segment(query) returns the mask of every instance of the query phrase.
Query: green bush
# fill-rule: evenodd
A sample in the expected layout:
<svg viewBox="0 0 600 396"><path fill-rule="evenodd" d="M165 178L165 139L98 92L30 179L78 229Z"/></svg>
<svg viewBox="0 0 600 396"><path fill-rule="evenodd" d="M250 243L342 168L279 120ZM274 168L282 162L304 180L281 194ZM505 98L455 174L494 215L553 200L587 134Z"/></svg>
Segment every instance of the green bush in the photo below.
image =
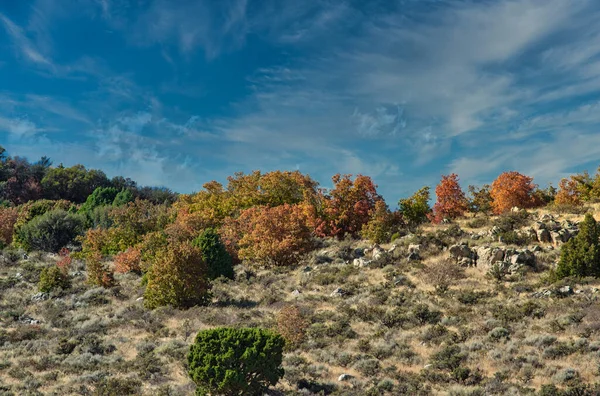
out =
<svg viewBox="0 0 600 396"><path fill-rule="evenodd" d="M428 221L427 215L431 212L431 209L428 202L430 198L430 188L427 185L416 192L410 197L405 199L401 199L398 204L400 212L410 228L414 228L420 224Z"/></svg>
<svg viewBox="0 0 600 396"><path fill-rule="evenodd" d="M112 187L97 187L87 198L85 202L81 207L79 211L81 213L86 213L90 212L97 207L111 205L119 192L116 188Z"/></svg>
<svg viewBox="0 0 600 396"><path fill-rule="evenodd" d="M568 241L562 248L559 262L556 269L556 276L560 279L570 276L582 277L589 276L594 276L598 277L600 274L600 227L592 215L588 213L580 225L580 230L577 236Z"/></svg>
<svg viewBox="0 0 600 396"><path fill-rule="evenodd" d="M58 252L61 248L74 241L77 236L83 233L84 225L84 218L80 215L72 214L60 209L48 212L35 218L19 229L19 239L27 250L39 250L51 252Z"/></svg>
<svg viewBox="0 0 600 396"><path fill-rule="evenodd" d="M202 255L207 265L208 275L208 279L215 279L221 276L231 279L234 277L233 264L232 258L221 241L218 233L213 229L205 229L193 242L193 245L200 249L202 251Z"/></svg>
<svg viewBox="0 0 600 396"><path fill-rule="evenodd" d="M57 289L61 289L65 290L71 287L71 283L68 274L56 266L51 266L43 269L40 274L40 280L38 284L38 289L43 292L47 293Z"/></svg>
<svg viewBox="0 0 600 396"><path fill-rule="evenodd" d="M149 308L155 308L159 306L171 305L175 307L186 308L205 303L209 295L209 286L207 274L207 269L200 250L189 242L173 242L158 252L151 267L147 273L147 284L144 294L144 303Z"/></svg>
<svg viewBox="0 0 600 396"><path fill-rule="evenodd" d="M260 395L272 385L276 384L283 375L282 358L285 341L281 336L274 332L257 328L218 328L199 332L188 354L188 373L197 386L196 395L216 394L237 395Z"/></svg>

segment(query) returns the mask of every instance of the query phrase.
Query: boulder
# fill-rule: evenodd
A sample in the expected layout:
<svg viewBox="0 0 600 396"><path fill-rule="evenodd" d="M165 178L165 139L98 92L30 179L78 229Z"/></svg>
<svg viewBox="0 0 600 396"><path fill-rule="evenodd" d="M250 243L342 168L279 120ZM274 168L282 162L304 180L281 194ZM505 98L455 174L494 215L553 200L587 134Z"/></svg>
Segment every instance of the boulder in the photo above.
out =
<svg viewBox="0 0 600 396"><path fill-rule="evenodd" d="M355 377L349 374L343 373L338 377L338 381L341 382L349 381L350 380L354 378Z"/></svg>
<svg viewBox="0 0 600 396"><path fill-rule="evenodd" d="M347 295L349 293L341 288L337 288L329 295L332 297L342 297Z"/></svg>
<svg viewBox="0 0 600 396"><path fill-rule="evenodd" d="M362 258L357 258L353 260L353 265L356 267L362 268L363 267L367 267L373 261L369 260L364 259L366 258L360 257Z"/></svg>
<svg viewBox="0 0 600 396"><path fill-rule="evenodd" d="M31 301L37 302L38 301L43 301L49 299L49 294L44 292L41 292L37 293L31 297Z"/></svg>
<svg viewBox="0 0 600 396"><path fill-rule="evenodd" d="M537 240L541 243L548 243L552 242L552 238L550 233L546 228L542 228L537 230Z"/></svg>
<svg viewBox="0 0 600 396"><path fill-rule="evenodd" d="M537 221L533 224L533 228L536 230L538 230L547 229L546 224L541 221Z"/></svg>
<svg viewBox="0 0 600 396"><path fill-rule="evenodd" d="M408 260L411 261L416 261L421 260L420 254L417 252L411 252L407 257Z"/></svg>
<svg viewBox="0 0 600 396"><path fill-rule="evenodd" d="M453 258L457 259L464 258L474 258L475 255L473 251L465 244L460 244L458 245L454 245L450 246L449 251L449 252Z"/></svg>
<svg viewBox="0 0 600 396"><path fill-rule="evenodd" d="M419 244L410 244L408 248L408 250L410 253L415 252L419 253L421 248L421 245Z"/></svg>
<svg viewBox="0 0 600 396"><path fill-rule="evenodd" d="M476 250L477 256L477 266L486 269L492 267L494 263L504 260L505 252L503 249L499 248L486 246L482 246Z"/></svg>
<svg viewBox="0 0 600 396"><path fill-rule="evenodd" d="M372 256L373 260L378 260L382 258L383 258L386 253L387 252L380 247L378 246L374 248L373 247Z"/></svg>
<svg viewBox="0 0 600 396"><path fill-rule="evenodd" d="M292 296L296 296L295 297L300 295L302 293L299 290L295 289L295 290L291 292Z"/></svg>

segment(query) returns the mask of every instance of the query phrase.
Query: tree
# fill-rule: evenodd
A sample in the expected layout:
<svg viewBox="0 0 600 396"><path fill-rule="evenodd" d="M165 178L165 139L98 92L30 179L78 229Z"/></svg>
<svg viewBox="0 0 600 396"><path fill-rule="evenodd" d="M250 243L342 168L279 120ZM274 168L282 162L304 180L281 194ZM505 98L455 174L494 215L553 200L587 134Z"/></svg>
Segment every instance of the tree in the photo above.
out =
<svg viewBox="0 0 600 396"><path fill-rule="evenodd" d="M166 249L159 250L147 274L147 285L144 295L144 304L151 309L161 306L170 305L180 308L187 308L205 303L209 295L209 287L207 266L202 256L202 252L189 241L171 242Z"/></svg>
<svg viewBox="0 0 600 396"><path fill-rule="evenodd" d="M0 248L10 245L12 243L14 228L17 221L18 215L18 209L14 207L6 208L0 207Z"/></svg>
<svg viewBox="0 0 600 396"><path fill-rule="evenodd" d="M88 170L82 165L77 165L67 168L61 165L57 167L49 169L41 182L46 197L50 199L65 199L77 203L83 203L94 190L99 187L110 187L110 182L104 172L94 169Z"/></svg>
<svg viewBox="0 0 600 396"><path fill-rule="evenodd" d="M287 305L278 312L276 319L278 332L282 335L286 342L286 346L290 349L297 348L304 340L306 336L306 331L310 323L306 320L297 306L291 305Z"/></svg>
<svg viewBox="0 0 600 396"><path fill-rule="evenodd" d="M106 288L112 287L116 284L113 273L102 260L102 255L98 252L94 251L86 254L85 258L87 274L87 281L90 285L99 286Z"/></svg>
<svg viewBox="0 0 600 396"><path fill-rule="evenodd" d="M116 188L112 187L98 187L89 195L84 203L80 209L80 213L88 213L97 207L111 205L119 192Z"/></svg>
<svg viewBox="0 0 600 396"><path fill-rule="evenodd" d="M264 266L287 266L296 264L301 256L311 250L313 246L312 233L307 212L305 205L293 205L286 204L274 207L262 206L245 209L237 219L228 218L221 231L226 245L231 253L241 259L252 260Z"/></svg>
<svg viewBox="0 0 600 396"><path fill-rule="evenodd" d="M84 218L80 215L72 214L60 209L48 212L33 219L18 230L19 239L26 250L39 250L51 252L58 252L61 248L74 241L76 237L83 233L84 225Z"/></svg>
<svg viewBox="0 0 600 396"><path fill-rule="evenodd" d="M399 206L399 212L402 214L403 218L411 228L413 228L427 221L427 216L431 211L429 204L430 194L430 188L426 186L420 189L410 197L405 199L401 199L398 204Z"/></svg>
<svg viewBox="0 0 600 396"><path fill-rule="evenodd" d="M141 273L141 252L140 248L128 248L126 251L118 253L115 257L114 261L115 263L115 272L120 273L129 273L127 272Z"/></svg>
<svg viewBox="0 0 600 396"><path fill-rule="evenodd" d="M500 214L508 211L515 207L525 209L535 207L537 203L533 196L536 186L533 182L533 178L521 174L515 171L501 173L492 184L490 193L493 200L492 207L495 214Z"/></svg>
<svg viewBox="0 0 600 396"><path fill-rule="evenodd" d="M357 175L354 180L351 179L352 175L348 174L344 175L337 174L332 177L334 188L327 193L329 194L323 196L321 201L323 206L315 231L318 236L324 237L328 236L341 238L348 234L355 236L359 234L364 225L368 223L375 209L376 203L384 199L375 191L377 187L373 182L369 176Z"/></svg>
<svg viewBox="0 0 600 396"><path fill-rule="evenodd" d="M555 200L556 205L569 205L580 206L583 204L582 199L582 194L579 183L577 181L572 175L570 178L563 178L559 183L559 190L556 195Z"/></svg>
<svg viewBox="0 0 600 396"><path fill-rule="evenodd" d="M40 275L40 279L38 284L38 288L41 292L48 293L56 289L61 289L65 290L71 287L71 282L68 273L57 266L55 265L50 267L46 267L41 271Z"/></svg>
<svg viewBox="0 0 600 396"><path fill-rule="evenodd" d="M487 214L492 211L492 202L493 200L490 193L490 188L491 188L489 184L484 184L481 188L471 185L468 187L470 198L468 204L468 208L470 212L477 213Z"/></svg>
<svg viewBox="0 0 600 396"><path fill-rule="evenodd" d="M377 201L374 212L371 218L367 224L363 226L361 233L362 237L368 239L372 242L378 244L390 242L391 238L394 233L398 232L404 224L401 213L390 211L384 201Z"/></svg>
<svg viewBox="0 0 600 396"><path fill-rule="evenodd" d="M221 241L219 234L214 229L210 228L205 230L193 241L193 245L200 249L208 268L208 278L212 280L222 276L233 280L234 275L232 258Z"/></svg>
<svg viewBox="0 0 600 396"><path fill-rule="evenodd" d="M285 341L281 336L271 331L257 328L217 328L199 332L190 348L187 358L189 368L188 373L197 386L197 395L212 394L237 395L262 395L271 386L275 385L284 374L284 370L281 366Z"/></svg>
<svg viewBox="0 0 600 396"><path fill-rule="evenodd" d="M439 223L446 218L450 219L454 219L464 215L464 213L467 209L467 199L459 184L457 174L453 173L449 175L442 175L441 181L436 188L436 193L437 201L434 206L431 218L432 222Z"/></svg>
<svg viewBox="0 0 600 396"><path fill-rule="evenodd" d="M600 276L600 226L596 221L592 215L588 213L580 225L580 230L577 236L571 239L562 247L560 259L556 271L556 275L560 278L571 276L585 277L586 276Z"/></svg>

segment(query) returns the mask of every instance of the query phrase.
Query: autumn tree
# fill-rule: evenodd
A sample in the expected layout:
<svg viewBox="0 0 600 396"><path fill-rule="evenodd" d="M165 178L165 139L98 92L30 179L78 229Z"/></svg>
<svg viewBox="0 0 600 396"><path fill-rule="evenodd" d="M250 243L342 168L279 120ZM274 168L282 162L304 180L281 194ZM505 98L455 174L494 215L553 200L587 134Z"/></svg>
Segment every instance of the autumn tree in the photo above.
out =
<svg viewBox="0 0 600 396"><path fill-rule="evenodd" d="M83 203L94 190L99 187L110 187L110 181L102 171L93 169L88 170L82 165L77 165L66 168L62 164L55 168L50 168L44 177L41 181L45 196L50 199L64 199L78 203Z"/></svg>
<svg viewBox="0 0 600 396"><path fill-rule="evenodd" d="M462 216L467 209L467 199L459 184L457 174L453 173L449 175L443 175L441 181L436 188L436 193L437 201L434 206L431 216L430 215L432 222L439 223L446 218L453 219Z"/></svg>
<svg viewBox="0 0 600 396"><path fill-rule="evenodd" d="M429 205L430 193L430 188L426 186L414 193L411 197L400 200L398 204L399 206L399 211L409 227L413 228L427 221L427 217L431 210Z"/></svg>
<svg viewBox="0 0 600 396"><path fill-rule="evenodd" d="M312 231L309 222L309 216L305 205L293 205L285 204L276 207L260 206L247 209L243 211L238 218L227 218L221 231L222 237L229 252L243 260L254 261L261 265L269 267L274 266L286 266L296 264L302 255L313 249Z"/></svg>
<svg viewBox="0 0 600 396"><path fill-rule="evenodd" d="M286 348L291 349L297 348L305 339L307 329L310 323L304 316L298 307L294 305L286 305L277 314L276 318L277 322L277 331L282 335L286 342Z"/></svg>
<svg viewBox="0 0 600 396"><path fill-rule="evenodd" d="M393 234L398 232L404 224L402 216L399 212L392 212L385 203L384 201L377 201L375 207L372 217L366 225L364 225L361 231L361 236L369 240L374 243L380 244L389 242Z"/></svg>
<svg viewBox="0 0 600 396"><path fill-rule="evenodd" d="M555 200L556 205L570 205L579 206L583 204L582 199L582 192L579 184L575 178L572 176L569 178L563 178L559 183L559 189L556 195Z"/></svg>
<svg viewBox="0 0 600 396"><path fill-rule="evenodd" d="M11 244L12 243L14 228L17 221L18 215L18 209L14 207L10 208L6 208L0 207L0 248Z"/></svg>
<svg viewBox="0 0 600 396"><path fill-rule="evenodd" d="M324 237L328 236L340 238L347 234L355 236L359 234L364 225L368 223L374 211L377 202L384 199L375 191L377 187L373 182L369 176L358 175L352 181L352 175L348 174L344 175L337 174L332 177L334 186L322 200L321 220L316 224L316 231L317 235Z"/></svg>
<svg viewBox="0 0 600 396"><path fill-rule="evenodd" d="M126 273L130 272L139 273L141 272L141 249L138 247L132 247L123 252L118 253L114 258L115 266L115 272L120 273Z"/></svg>
<svg viewBox="0 0 600 396"><path fill-rule="evenodd" d="M99 252L91 252L86 254L85 258L87 274L87 283L93 286L99 286L107 288L114 286L116 284L113 272L109 268L107 264L103 261L102 256Z"/></svg>
<svg viewBox="0 0 600 396"><path fill-rule="evenodd" d="M495 214L500 214L510 210L514 207L525 209L535 207L537 203L533 196L536 186L533 182L533 178L526 176L515 171L501 173L492 184L490 193L493 200L492 207Z"/></svg>

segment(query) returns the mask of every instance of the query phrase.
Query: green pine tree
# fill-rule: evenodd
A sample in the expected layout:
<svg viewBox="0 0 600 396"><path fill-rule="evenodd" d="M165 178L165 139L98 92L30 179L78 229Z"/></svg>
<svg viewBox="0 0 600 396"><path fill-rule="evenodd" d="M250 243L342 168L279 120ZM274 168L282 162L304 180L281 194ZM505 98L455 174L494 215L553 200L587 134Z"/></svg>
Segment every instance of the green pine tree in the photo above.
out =
<svg viewBox="0 0 600 396"><path fill-rule="evenodd" d="M559 279L570 276L584 277L587 276L600 276L600 227L592 215L588 213L583 221L580 225L580 230L578 235L567 242L562 248L559 262L556 270L556 274Z"/></svg>

